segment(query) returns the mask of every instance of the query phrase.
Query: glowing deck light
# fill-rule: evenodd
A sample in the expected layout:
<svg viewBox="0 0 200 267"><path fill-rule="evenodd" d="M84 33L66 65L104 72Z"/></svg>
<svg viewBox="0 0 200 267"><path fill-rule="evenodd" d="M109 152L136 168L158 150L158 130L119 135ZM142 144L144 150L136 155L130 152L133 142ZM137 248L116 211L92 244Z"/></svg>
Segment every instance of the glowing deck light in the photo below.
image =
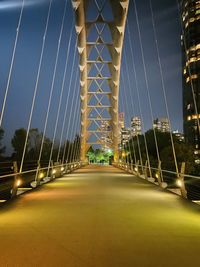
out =
<svg viewBox="0 0 200 267"><path fill-rule="evenodd" d="M61 171L64 171L64 167L61 167Z"/></svg>
<svg viewBox="0 0 200 267"><path fill-rule="evenodd" d="M39 174L39 179L45 178L44 177L44 173L43 172Z"/></svg>
<svg viewBox="0 0 200 267"><path fill-rule="evenodd" d="M16 187L19 187L22 183L22 182L19 178L16 182Z"/></svg>
<svg viewBox="0 0 200 267"><path fill-rule="evenodd" d="M137 172L138 172L138 168L136 167L133 169Z"/></svg>
<svg viewBox="0 0 200 267"><path fill-rule="evenodd" d="M54 168L52 171L52 174L55 174L56 172L56 170Z"/></svg>
<svg viewBox="0 0 200 267"><path fill-rule="evenodd" d="M176 184L180 187L184 186L183 185L183 182L179 179L177 179Z"/></svg>

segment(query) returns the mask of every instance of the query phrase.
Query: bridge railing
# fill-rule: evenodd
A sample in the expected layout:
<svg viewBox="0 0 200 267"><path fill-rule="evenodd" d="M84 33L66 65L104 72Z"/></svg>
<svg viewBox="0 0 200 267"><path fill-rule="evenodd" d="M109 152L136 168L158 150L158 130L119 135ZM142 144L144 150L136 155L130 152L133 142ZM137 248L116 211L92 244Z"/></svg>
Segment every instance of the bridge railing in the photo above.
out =
<svg viewBox="0 0 200 267"><path fill-rule="evenodd" d="M21 172L18 171L18 166L17 162L0 162L0 200L6 200L10 199L14 197L18 194L23 192L27 190L33 189L48 182L61 177L66 174L70 173L81 167L86 164L82 162L73 162L62 164L58 162L54 162L52 161L50 166L45 166L45 163L37 164L33 162L27 162L23 171ZM28 166L33 168L28 169Z"/></svg>
<svg viewBox="0 0 200 267"><path fill-rule="evenodd" d="M122 162L118 162L113 164L114 166L124 170L125 171L129 173L131 173L139 177L147 180L159 186L175 193L193 201L200 201L200 176L189 175L184 173L185 165L183 162L179 173L159 168L155 168L151 167L151 170L147 165L143 166L139 164L135 164Z"/></svg>

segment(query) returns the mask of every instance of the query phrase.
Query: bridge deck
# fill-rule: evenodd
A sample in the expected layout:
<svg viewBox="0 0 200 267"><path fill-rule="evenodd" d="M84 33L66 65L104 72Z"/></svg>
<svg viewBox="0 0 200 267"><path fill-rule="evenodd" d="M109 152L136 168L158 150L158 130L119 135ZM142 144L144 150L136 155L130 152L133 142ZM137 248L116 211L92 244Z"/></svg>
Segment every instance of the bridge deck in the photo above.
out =
<svg viewBox="0 0 200 267"><path fill-rule="evenodd" d="M200 219L199 206L188 202L171 193L164 192L154 185L110 167L99 167L89 166L65 177L48 184L37 190L21 196L15 201L0 208L0 266L32 266L47 267L51 266L62 267L139 267L152 266L156 267L171 266L191 266L191 264L200 260L199 252L200 244Z"/></svg>

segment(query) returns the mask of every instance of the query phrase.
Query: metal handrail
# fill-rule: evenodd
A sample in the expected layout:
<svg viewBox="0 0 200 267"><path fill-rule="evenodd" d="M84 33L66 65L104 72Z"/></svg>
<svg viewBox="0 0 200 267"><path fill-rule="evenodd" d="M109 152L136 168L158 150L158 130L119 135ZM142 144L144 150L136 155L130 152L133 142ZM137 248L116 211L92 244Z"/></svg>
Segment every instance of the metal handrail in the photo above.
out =
<svg viewBox="0 0 200 267"><path fill-rule="evenodd" d="M3 175L0 176L0 180L5 178L17 176L25 174L28 174L33 172L37 172L38 170L38 168L36 168L31 170L19 172L14 172L9 174ZM76 164L80 164L80 162L71 162L73 163L68 163L57 165L52 166L48 167L45 167L39 168L39 171L44 170L52 169L62 167L64 167Z"/></svg>
<svg viewBox="0 0 200 267"><path fill-rule="evenodd" d="M135 167L140 167L146 169L144 168L148 169L149 167L141 165L132 164L128 163L124 163L120 162L121 163L115 163L118 165L122 165L126 166L131 165ZM177 173L173 171L162 169L160 170L163 172L164 172L177 175L177 174L179 175L182 173ZM196 176L187 174L184 174L185 177L191 178L195 178L200 179L200 176ZM150 168L153 170L160 171L158 168L152 167Z"/></svg>

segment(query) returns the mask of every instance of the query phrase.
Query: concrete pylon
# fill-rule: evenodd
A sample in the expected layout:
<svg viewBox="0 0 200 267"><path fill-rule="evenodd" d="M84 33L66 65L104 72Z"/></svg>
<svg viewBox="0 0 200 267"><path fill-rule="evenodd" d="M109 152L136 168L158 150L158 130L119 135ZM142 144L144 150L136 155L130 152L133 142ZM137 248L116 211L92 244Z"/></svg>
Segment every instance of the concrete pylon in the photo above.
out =
<svg viewBox="0 0 200 267"><path fill-rule="evenodd" d="M114 161L118 161L119 153L118 154L119 136L118 111L118 104L119 86L122 49L124 37L125 26L129 4L129 0L71 0L75 14L75 26L78 37L78 51L80 58L79 64L80 72L81 118L81 161L85 161L87 150L90 145L100 145L112 149L114 154Z"/></svg>

